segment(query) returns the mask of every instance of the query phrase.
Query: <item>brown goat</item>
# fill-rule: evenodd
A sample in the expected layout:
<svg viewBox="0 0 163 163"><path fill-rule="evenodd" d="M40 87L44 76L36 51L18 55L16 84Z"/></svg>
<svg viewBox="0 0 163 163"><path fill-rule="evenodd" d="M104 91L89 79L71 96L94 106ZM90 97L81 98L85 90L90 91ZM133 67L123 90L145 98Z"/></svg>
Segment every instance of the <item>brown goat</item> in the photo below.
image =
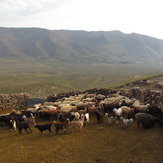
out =
<svg viewBox="0 0 163 163"><path fill-rule="evenodd" d="M56 134L60 133L59 132L59 130L64 130L65 131L68 126L70 122L68 119L67 121L63 122L55 122L54 120L55 130Z"/></svg>

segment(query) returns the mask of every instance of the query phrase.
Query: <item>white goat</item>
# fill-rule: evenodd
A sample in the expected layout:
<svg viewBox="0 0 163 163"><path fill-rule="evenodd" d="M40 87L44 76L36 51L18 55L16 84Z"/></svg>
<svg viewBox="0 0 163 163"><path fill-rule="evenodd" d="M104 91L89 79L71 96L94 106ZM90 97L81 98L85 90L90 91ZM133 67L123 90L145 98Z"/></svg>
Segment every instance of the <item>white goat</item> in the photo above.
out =
<svg viewBox="0 0 163 163"><path fill-rule="evenodd" d="M12 124L10 127L11 132L12 130L16 130L16 121L14 120L10 120L10 124Z"/></svg>
<svg viewBox="0 0 163 163"><path fill-rule="evenodd" d="M72 113L70 114L75 116L74 120L79 120L80 116L81 115L77 112L70 112Z"/></svg>
<svg viewBox="0 0 163 163"><path fill-rule="evenodd" d="M105 113L105 117L107 117L108 123L108 124L112 124L114 122L116 124L118 124L118 117L120 117L115 114L111 114Z"/></svg>
<svg viewBox="0 0 163 163"><path fill-rule="evenodd" d="M80 129L80 132L82 127L83 127L84 121L84 115L81 115L81 118L77 121L71 121L69 126L73 132L73 128L78 129Z"/></svg>
<svg viewBox="0 0 163 163"><path fill-rule="evenodd" d="M130 119L125 118L121 117L120 119L122 120L122 127L124 128L128 128L129 127L132 122L133 124L133 119L132 118Z"/></svg>
<svg viewBox="0 0 163 163"><path fill-rule="evenodd" d="M84 123L88 125L89 123L89 113L85 113L84 116Z"/></svg>

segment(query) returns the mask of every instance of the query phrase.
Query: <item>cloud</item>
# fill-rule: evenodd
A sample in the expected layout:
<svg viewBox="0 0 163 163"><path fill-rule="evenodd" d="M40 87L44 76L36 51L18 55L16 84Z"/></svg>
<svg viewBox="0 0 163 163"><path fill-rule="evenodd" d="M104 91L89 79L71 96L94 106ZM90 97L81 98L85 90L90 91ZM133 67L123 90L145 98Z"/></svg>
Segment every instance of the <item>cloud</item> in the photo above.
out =
<svg viewBox="0 0 163 163"><path fill-rule="evenodd" d="M163 25L161 22L163 13L162 6L162 0L104 0L0 0L0 18L1 26L8 27L38 27L52 29L61 29L82 30L86 30L90 31L95 30L120 30L127 33L134 32L144 34L161 36Z"/></svg>
<svg viewBox="0 0 163 163"><path fill-rule="evenodd" d="M28 17L32 16L33 17L46 13L57 10L63 5L69 1L63 0L3 0L1 1L0 2L0 6L1 10L0 11L1 19L5 17L6 18L13 18L11 17L19 18ZM68 2L73 1L71 0Z"/></svg>

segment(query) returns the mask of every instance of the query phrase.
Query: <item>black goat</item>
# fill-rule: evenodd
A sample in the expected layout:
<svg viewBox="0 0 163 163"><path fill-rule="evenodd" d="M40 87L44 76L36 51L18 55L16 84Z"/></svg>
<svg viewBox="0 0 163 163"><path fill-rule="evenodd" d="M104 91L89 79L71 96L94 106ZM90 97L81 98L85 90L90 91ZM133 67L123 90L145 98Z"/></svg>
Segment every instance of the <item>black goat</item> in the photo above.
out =
<svg viewBox="0 0 163 163"><path fill-rule="evenodd" d="M5 115L0 115L0 122L1 126L6 125L6 126L9 125L10 119L11 121L11 116L9 115L7 115L3 114Z"/></svg>
<svg viewBox="0 0 163 163"><path fill-rule="evenodd" d="M38 129L41 133L42 134L44 130L48 130L50 134L51 132L51 127L52 123L48 124L40 125L35 125L34 127Z"/></svg>
<svg viewBox="0 0 163 163"><path fill-rule="evenodd" d="M23 134L22 133L23 128L27 133L28 134L29 134L28 130L27 130L28 128L31 134L32 132L32 131L29 124L27 123L29 122L23 121L19 122L17 122L17 126L19 134Z"/></svg>

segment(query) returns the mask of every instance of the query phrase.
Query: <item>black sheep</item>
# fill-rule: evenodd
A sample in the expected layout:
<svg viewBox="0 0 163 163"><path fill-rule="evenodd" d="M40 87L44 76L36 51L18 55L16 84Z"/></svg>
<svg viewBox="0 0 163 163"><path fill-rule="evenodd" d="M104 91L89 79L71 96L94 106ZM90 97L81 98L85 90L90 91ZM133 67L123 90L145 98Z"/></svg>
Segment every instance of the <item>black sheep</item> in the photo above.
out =
<svg viewBox="0 0 163 163"><path fill-rule="evenodd" d="M151 105L147 111L146 113L158 118L159 120L163 120L163 113L161 109L156 106L152 105Z"/></svg>
<svg viewBox="0 0 163 163"><path fill-rule="evenodd" d="M40 125L35 125L34 127L38 129L41 133L42 134L44 130L48 130L50 134L51 132L51 127L52 123L48 124Z"/></svg>
<svg viewBox="0 0 163 163"><path fill-rule="evenodd" d="M149 114L143 113L139 113L135 114L135 117L137 121L137 124L138 128L142 128L141 127L145 128L149 128L153 127L153 126L156 122L161 125L162 125L162 123L158 118L153 116Z"/></svg>

